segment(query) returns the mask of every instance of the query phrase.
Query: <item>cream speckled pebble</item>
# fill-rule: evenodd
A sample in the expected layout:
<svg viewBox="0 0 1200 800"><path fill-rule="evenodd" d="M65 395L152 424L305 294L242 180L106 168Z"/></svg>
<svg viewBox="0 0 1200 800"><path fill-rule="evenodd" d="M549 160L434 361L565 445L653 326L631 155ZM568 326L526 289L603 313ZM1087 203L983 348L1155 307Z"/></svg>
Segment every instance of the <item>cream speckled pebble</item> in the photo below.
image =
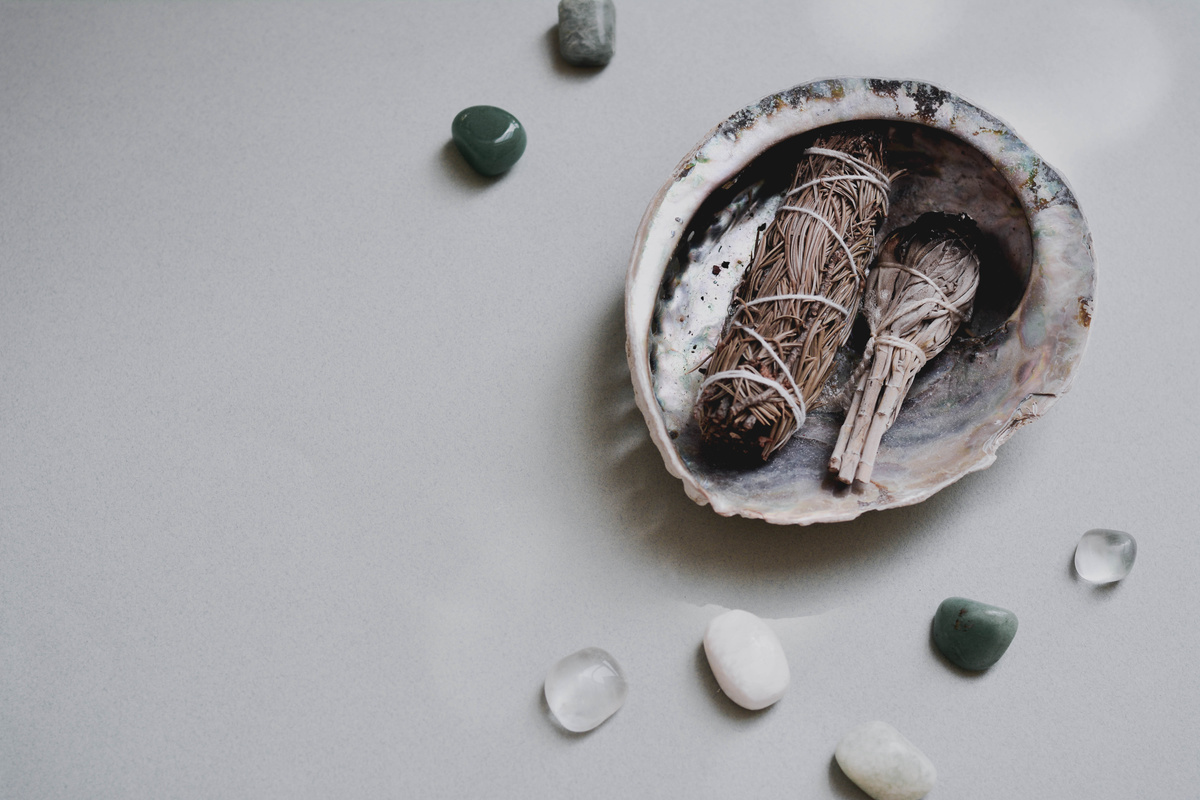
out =
<svg viewBox="0 0 1200 800"><path fill-rule="evenodd" d="M860 788L875 800L918 800L926 795L936 783L936 770L928 758L892 726L880 721L873 721L860 726L845 736L836 748L835 757L843 772Z"/></svg>

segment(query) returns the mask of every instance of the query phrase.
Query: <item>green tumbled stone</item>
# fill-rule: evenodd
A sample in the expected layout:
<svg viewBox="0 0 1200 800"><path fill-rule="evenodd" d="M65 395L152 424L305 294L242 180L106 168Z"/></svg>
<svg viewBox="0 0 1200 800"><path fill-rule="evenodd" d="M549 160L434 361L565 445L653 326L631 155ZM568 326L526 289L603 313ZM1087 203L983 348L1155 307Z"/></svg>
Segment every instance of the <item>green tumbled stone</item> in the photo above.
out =
<svg viewBox="0 0 1200 800"><path fill-rule="evenodd" d="M1018 621L1014 613L1002 608L959 597L951 597L942 602L935 613L932 629L935 643L948 660L965 670L978 671L988 669L1003 656L1016 634Z"/></svg>
<svg viewBox="0 0 1200 800"><path fill-rule="evenodd" d="M451 129L453 141L465 160L477 171L486 176L498 175L510 169L519 159L525 150L527 141L525 129L513 115L497 107L480 105L464 109L454 118Z"/></svg>
<svg viewBox="0 0 1200 800"><path fill-rule="evenodd" d="M615 8L611 0L561 0L558 7L559 23L558 29L560 53L567 62L573 65L587 67L604 66L610 62L615 52Z"/></svg>

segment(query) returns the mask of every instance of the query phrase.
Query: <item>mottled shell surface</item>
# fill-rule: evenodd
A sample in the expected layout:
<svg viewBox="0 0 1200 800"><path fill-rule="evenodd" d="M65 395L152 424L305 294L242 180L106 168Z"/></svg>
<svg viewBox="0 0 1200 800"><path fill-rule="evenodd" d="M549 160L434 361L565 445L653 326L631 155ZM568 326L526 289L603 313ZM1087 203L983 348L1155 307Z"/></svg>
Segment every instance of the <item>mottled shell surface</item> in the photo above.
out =
<svg viewBox="0 0 1200 800"><path fill-rule="evenodd" d="M1088 336L1096 277L1089 232L1076 200L1063 179L999 119L951 93L921 82L842 78L808 83L770 96L723 121L685 157L651 203L638 231L626 283L627 353L637 401L668 470L681 479L690 498L725 515L742 515L784 525L849 520L867 511L917 503L970 472L988 467L1012 432L1041 416L1069 388ZM692 413L706 358L719 338L733 292L751 258L758 228L774 216L798 154L820 130L859 124L873 125L888 136L891 169L905 171L893 184L891 209L877 239L931 210L969 213L979 224L986 242L974 319L918 376L896 422L883 439L870 484L843 487L828 473L828 460L844 411L840 394L863 344L852 337L825 389L826 403L813 408L804 427L765 466L734 469L708 461L702 451Z"/></svg>

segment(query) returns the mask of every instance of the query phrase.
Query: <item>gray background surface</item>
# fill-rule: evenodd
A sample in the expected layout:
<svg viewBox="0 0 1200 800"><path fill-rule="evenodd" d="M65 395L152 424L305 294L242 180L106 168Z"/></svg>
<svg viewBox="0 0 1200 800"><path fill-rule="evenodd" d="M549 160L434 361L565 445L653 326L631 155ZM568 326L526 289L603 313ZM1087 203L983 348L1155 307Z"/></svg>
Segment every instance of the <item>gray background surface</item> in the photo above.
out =
<svg viewBox="0 0 1200 800"><path fill-rule="evenodd" d="M597 797L863 797L830 761L840 735L867 719L889 720L926 752L941 771L931 799L1198 797L1200 544L1196 537L1198 294L1196 263L1200 10L1194 3L726 2L618 2L618 55L603 72L575 71L554 55L555 3L20 3L0 7L0 798ZM712 125L766 93L836 74L924 79L959 93L1007 121L1070 180L1093 229L1100 279L1092 341L1071 394L1001 449L997 463L919 505L836 525L792 529L721 517L691 503L665 471L634 406L623 354L622 280L638 219L675 164ZM766 713L745 714L719 695L698 647L708 618L736 606L774 620L794 672L789 696ZM587 644L610 649L631 677L627 706L592 735L565 735L546 718L540 684L553 661ZM930 645L929 620L941 599L957 593L1014 609L1022 623L1015 644L995 669L974 678L949 668ZM476 178L447 143L453 114L481 102L512 110L530 131L526 157L500 180ZM1132 576L1112 589L1080 583L1069 566L1077 537L1092 526L1129 529L1142 547Z"/></svg>

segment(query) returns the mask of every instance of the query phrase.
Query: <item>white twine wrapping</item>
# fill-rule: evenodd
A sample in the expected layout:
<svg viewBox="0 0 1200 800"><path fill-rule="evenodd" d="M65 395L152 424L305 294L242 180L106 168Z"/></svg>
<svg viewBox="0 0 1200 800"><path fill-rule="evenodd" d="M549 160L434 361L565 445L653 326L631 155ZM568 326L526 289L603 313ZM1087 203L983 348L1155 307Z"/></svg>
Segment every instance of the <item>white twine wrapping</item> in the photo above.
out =
<svg viewBox="0 0 1200 800"><path fill-rule="evenodd" d="M930 355L922 347L908 340L893 336L879 334L879 330L885 330L897 320L910 312L927 305L934 305L963 322L966 318L966 309L973 301L974 294L963 295L958 304L953 303L940 286L926 274L916 268L891 261L878 261L875 266L875 270L888 269L895 269L912 275L927 284L935 293L934 297L918 298L900 306L885 318L880 319L870 308L865 314L871 335L864 351L873 358L875 347L881 344L889 345L907 350L916 357L918 370L926 364Z"/></svg>

